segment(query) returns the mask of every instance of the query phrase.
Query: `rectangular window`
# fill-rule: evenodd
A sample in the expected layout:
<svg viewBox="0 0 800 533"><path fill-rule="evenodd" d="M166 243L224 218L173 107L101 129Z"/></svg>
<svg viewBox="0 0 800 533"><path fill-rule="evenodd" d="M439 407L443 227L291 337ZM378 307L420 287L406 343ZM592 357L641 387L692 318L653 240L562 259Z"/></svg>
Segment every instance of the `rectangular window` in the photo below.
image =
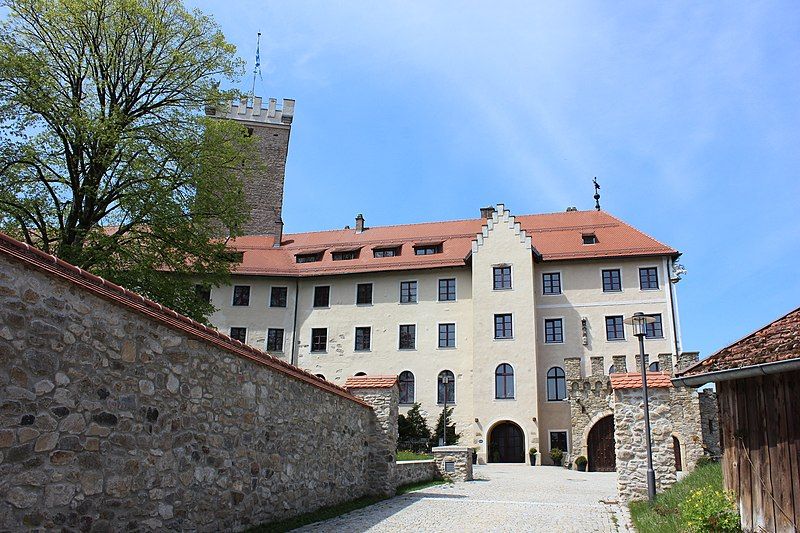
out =
<svg viewBox="0 0 800 533"><path fill-rule="evenodd" d="M609 316L605 318L606 324L607 340L625 340L623 316Z"/></svg>
<svg viewBox="0 0 800 533"><path fill-rule="evenodd" d="M400 303L413 303L417 302L417 281L405 281L400 283Z"/></svg>
<svg viewBox="0 0 800 533"><path fill-rule="evenodd" d="M643 290L656 290L659 288L658 277L658 269L655 267L649 267L645 268L639 268L640 284L640 288Z"/></svg>
<svg viewBox="0 0 800 533"><path fill-rule="evenodd" d="M619 292L622 290L621 281L621 274L619 269L609 269L607 270L602 270L603 290L605 292Z"/></svg>
<svg viewBox="0 0 800 533"><path fill-rule="evenodd" d="M367 305L372 304L373 300L373 287L372 283L367 283L363 284L358 284L357 287L356 303L360 305Z"/></svg>
<svg viewBox="0 0 800 533"><path fill-rule="evenodd" d="M233 339L241 342L246 344L247 328L243 327L231 327L229 336Z"/></svg>
<svg viewBox="0 0 800 533"><path fill-rule="evenodd" d="M664 338L663 331L661 314L651 314L647 316L649 316L657 320L653 323L646 324L646 331L645 338Z"/></svg>
<svg viewBox="0 0 800 533"><path fill-rule="evenodd" d="M325 352L327 348L327 328L312 328L311 337L311 352Z"/></svg>
<svg viewBox="0 0 800 533"><path fill-rule="evenodd" d="M543 294L550 295L554 295L561 294L561 290L560 273L543 273Z"/></svg>
<svg viewBox="0 0 800 533"><path fill-rule="evenodd" d="M500 266L498 267L493 267L493 286L494 290L512 289L511 266Z"/></svg>
<svg viewBox="0 0 800 533"><path fill-rule="evenodd" d="M438 297L439 301L456 301L456 279L439 279L439 292Z"/></svg>
<svg viewBox="0 0 800 533"><path fill-rule="evenodd" d="M283 352L284 329L277 329L269 328L267 333L266 350L269 351L279 352Z"/></svg>
<svg viewBox="0 0 800 533"><path fill-rule="evenodd" d="M232 306L249 306L250 292L250 286L236 285L233 290L233 295Z"/></svg>
<svg viewBox="0 0 800 533"><path fill-rule="evenodd" d="M347 260L353 260L358 258L359 253L356 249L355 251L337 252L332 252L332 260L336 261Z"/></svg>
<svg viewBox="0 0 800 533"><path fill-rule="evenodd" d="M288 291L287 287L271 287L270 302L270 307L287 307L287 297Z"/></svg>
<svg viewBox="0 0 800 533"><path fill-rule="evenodd" d="M545 343L563 343L563 324L562 319L545 319Z"/></svg>
<svg viewBox="0 0 800 533"><path fill-rule="evenodd" d="M296 263L302 263L317 262L321 260L322 254L320 253L315 253L311 254L300 254L296 255Z"/></svg>
<svg viewBox="0 0 800 533"><path fill-rule="evenodd" d="M322 307L329 307L330 299L330 286L318 286L314 288L314 292L313 307L317 308Z"/></svg>
<svg viewBox="0 0 800 533"><path fill-rule="evenodd" d="M355 327L355 351L369 351L371 344L371 327Z"/></svg>
<svg viewBox="0 0 800 533"><path fill-rule="evenodd" d="M429 255L441 253L443 249L441 244L436 245L431 245L415 246L414 249L415 255Z"/></svg>
<svg viewBox="0 0 800 533"><path fill-rule="evenodd" d="M451 348L455 347L456 343L455 330L456 325L453 323L449 323L447 324L439 324L439 342L438 344L439 348Z"/></svg>
<svg viewBox="0 0 800 533"><path fill-rule="evenodd" d="M494 314L495 328L495 339L507 339L513 337L512 326L512 314Z"/></svg>
<svg viewBox="0 0 800 533"><path fill-rule="evenodd" d="M382 248L373 250L373 256L376 258L391 257L400 256L400 247L393 247L391 248Z"/></svg>
<svg viewBox="0 0 800 533"><path fill-rule="evenodd" d="M205 303L210 303L211 299L211 286L204 284L196 284L194 288L195 290L195 295L198 300Z"/></svg>
<svg viewBox="0 0 800 533"><path fill-rule="evenodd" d="M565 452L567 451L567 432L563 431L550 431L550 450L557 448Z"/></svg>
<svg viewBox="0 0 800 533"><path fill-rule="evenodd" d="M410 350L415 349L416 325L399 325L399 349Z"/></svg>
<svg viewBox="0 0 800 533"><path fill-rule="evenodd" d="M596 244L598 243L598 239L594 233L589 233L587 234L582 234L582 238L583 244L587 245Z"/></svg>

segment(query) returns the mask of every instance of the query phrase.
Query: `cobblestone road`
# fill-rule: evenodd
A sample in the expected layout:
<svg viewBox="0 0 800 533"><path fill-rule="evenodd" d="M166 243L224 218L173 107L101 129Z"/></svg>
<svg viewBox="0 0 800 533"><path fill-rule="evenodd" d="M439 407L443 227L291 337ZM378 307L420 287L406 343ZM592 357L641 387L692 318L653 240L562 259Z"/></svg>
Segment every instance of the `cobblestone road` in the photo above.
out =
<svg viewBox="0 0 800 533"><path fill-rule="evenodd" d="M434 487L397 497L333 519L308 526L298 531L317 532L395 532L399 531L452 532L516 532L523 531L546 532L629 532L629 516L616 502L616 475L612 473L584 473L553 467L534 467L518 465L487 465L475 467L475 481Z"/></svg>

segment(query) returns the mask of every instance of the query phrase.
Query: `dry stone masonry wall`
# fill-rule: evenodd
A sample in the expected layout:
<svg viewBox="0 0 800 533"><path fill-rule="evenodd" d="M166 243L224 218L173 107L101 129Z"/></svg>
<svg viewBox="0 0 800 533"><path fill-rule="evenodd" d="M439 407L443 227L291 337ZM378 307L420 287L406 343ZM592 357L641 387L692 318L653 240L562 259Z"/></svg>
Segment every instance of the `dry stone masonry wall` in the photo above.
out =
<svg viewBox="0 0 800 533"><path fill-rule="evenodd" d="M351 499L373 492L375 483L371 471L378 460L388 460L388 452L371 449L377 439L370 432L380 425L371 409L348 395L334 393L193 337L10 257L0 253L0 488L0 522L14 530L34 528L109 531L122 529L219 531L236 530ZM388 414L396 420L396 401Z"/></svg>

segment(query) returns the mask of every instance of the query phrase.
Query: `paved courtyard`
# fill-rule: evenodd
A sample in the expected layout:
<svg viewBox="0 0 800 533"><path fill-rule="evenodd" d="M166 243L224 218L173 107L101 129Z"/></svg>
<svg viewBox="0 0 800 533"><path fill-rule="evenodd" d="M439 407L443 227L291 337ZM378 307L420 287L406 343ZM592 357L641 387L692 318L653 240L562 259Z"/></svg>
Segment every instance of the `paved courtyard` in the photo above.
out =
<svg viewBox="0 0 800 533"><path fill-rule="evenodd" d="M397 497L333 519L308 526L298 531L395 532L399 531L460 532L489 532L524 531L547 532L628 532L629 517L616 502L616 473L584 473L553 467L533 467L521 465L487 465L475 467L475 481L434 487Z"/></svg>

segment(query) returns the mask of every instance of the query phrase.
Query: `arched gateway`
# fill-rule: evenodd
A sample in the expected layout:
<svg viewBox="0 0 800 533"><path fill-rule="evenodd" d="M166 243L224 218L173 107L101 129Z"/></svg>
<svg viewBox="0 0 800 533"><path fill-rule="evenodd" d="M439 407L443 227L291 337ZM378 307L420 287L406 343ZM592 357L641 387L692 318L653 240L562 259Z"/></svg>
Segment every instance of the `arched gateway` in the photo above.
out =
<svg viewBox="0 0 800 533"><path fill-rule="evenodd" d="M609 415L597 421L592 427L589 433L588 440L588 463L589 471L616 471L616 465L614 431L614 420L613 415Z"/></svg>
<svg viewBox="0 0 800 533"><path fill-rule="evenodd" d="M489 434L488 463L521 463L525 462L524 446L524 434L521 428L517 424L508 421L499 423L492 428Z"/></svg>

